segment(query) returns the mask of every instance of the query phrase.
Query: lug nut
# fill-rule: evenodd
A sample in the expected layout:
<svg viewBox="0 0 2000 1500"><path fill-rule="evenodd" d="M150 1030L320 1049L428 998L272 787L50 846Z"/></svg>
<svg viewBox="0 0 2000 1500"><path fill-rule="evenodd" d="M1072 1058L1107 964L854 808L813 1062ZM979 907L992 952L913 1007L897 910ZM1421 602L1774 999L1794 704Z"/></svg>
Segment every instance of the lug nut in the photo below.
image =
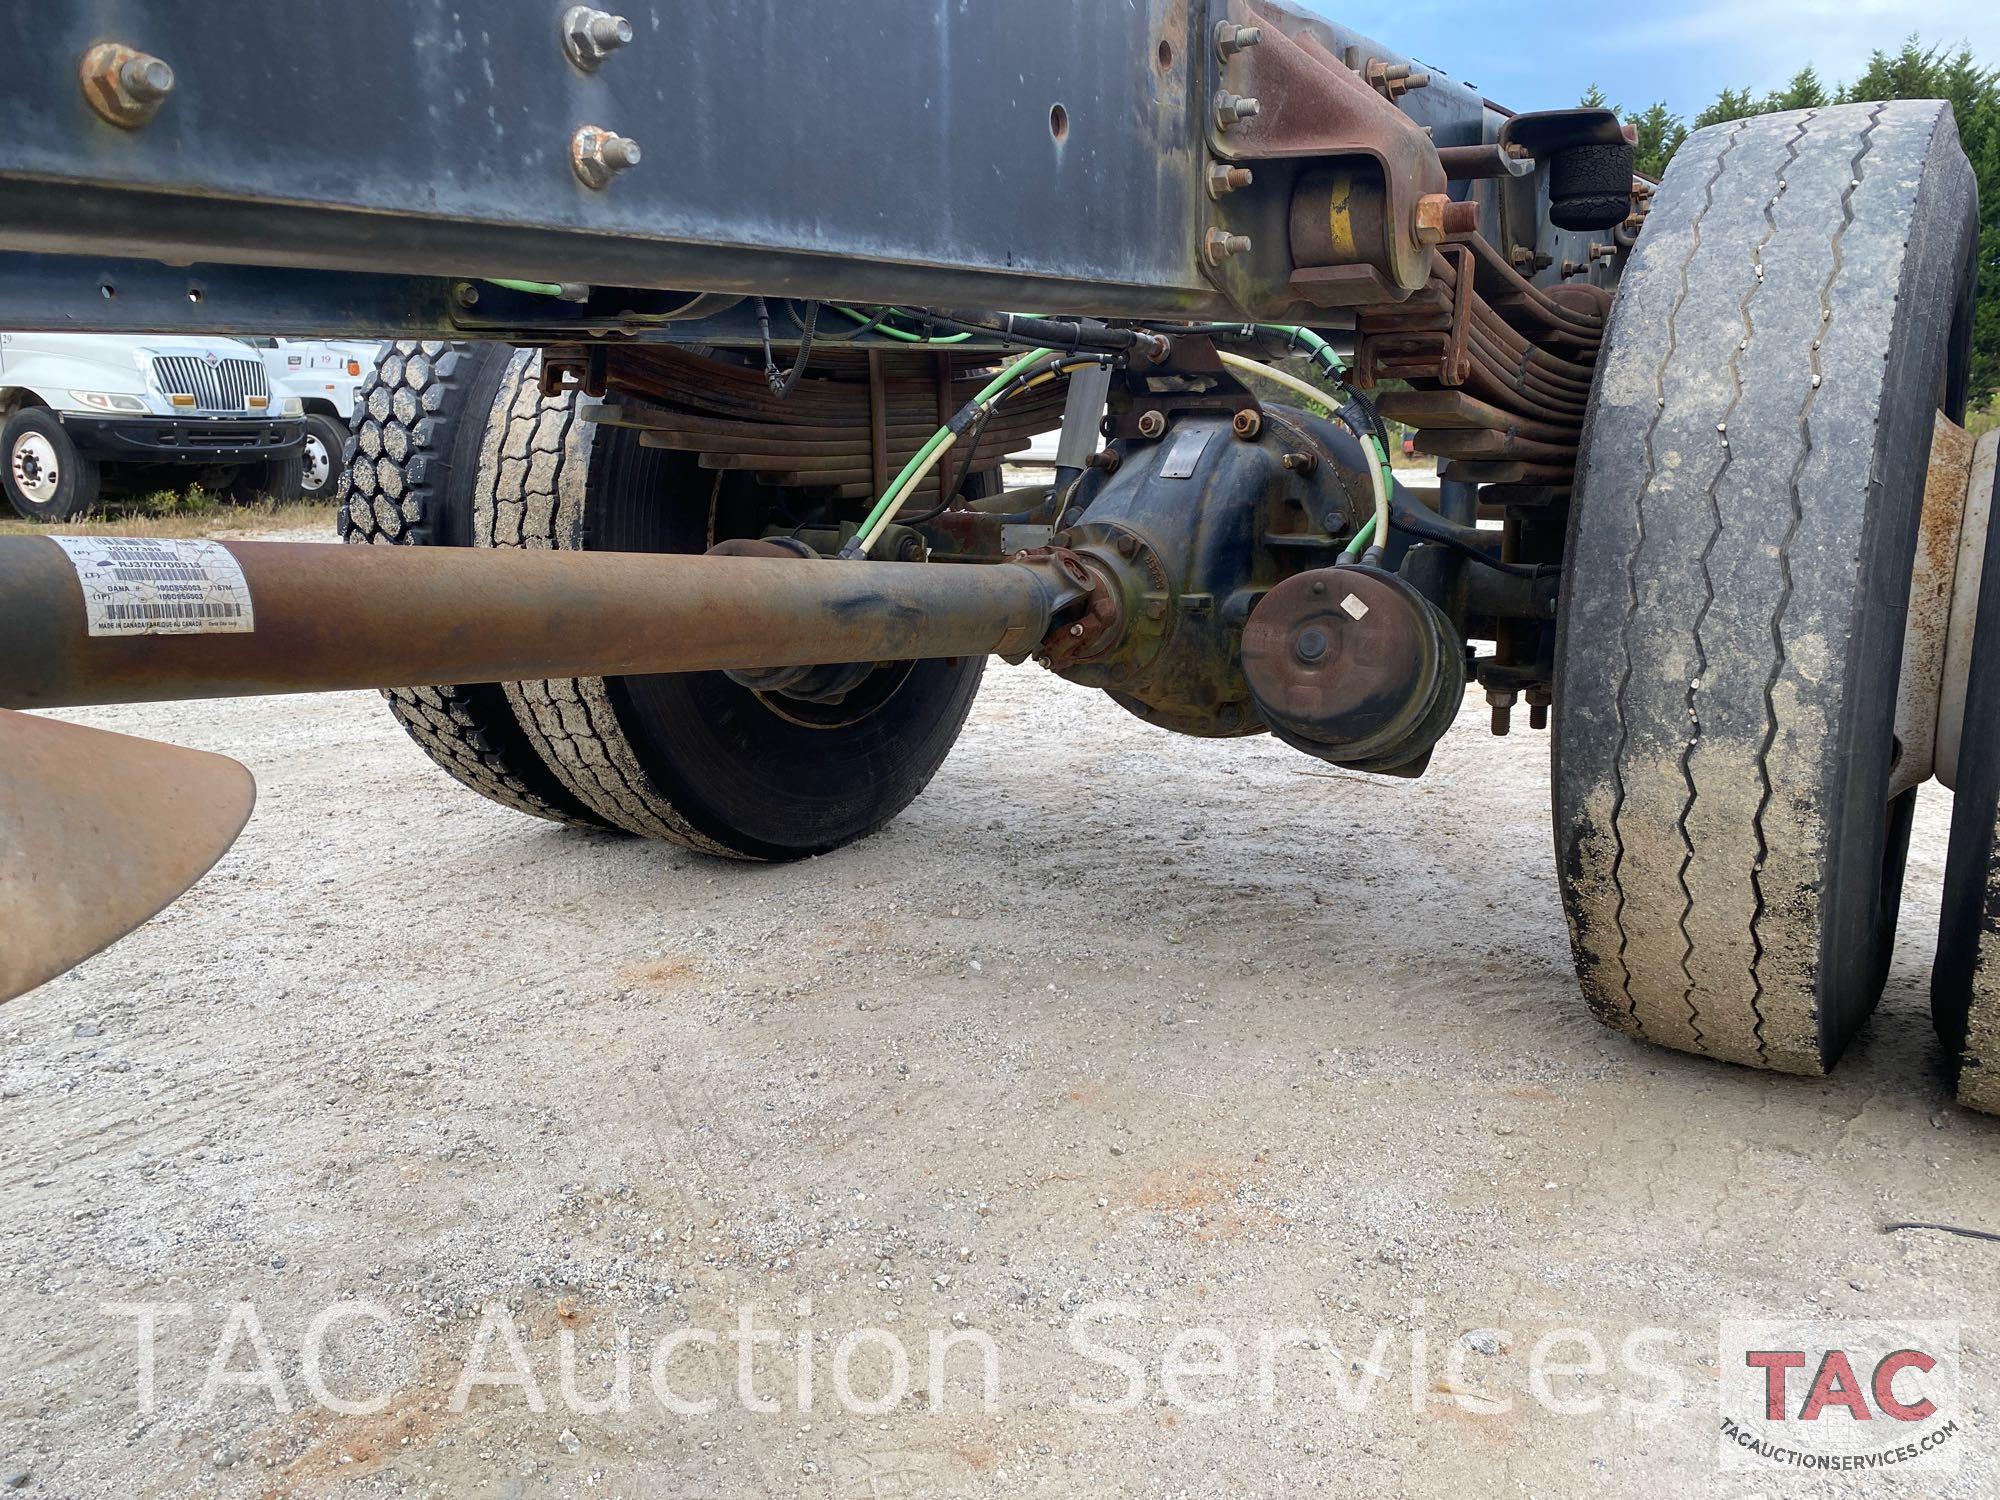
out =
<svg viewBox="0 0 2000 1500"><path fill-rule="evenodd" d="M134 128L151 120L174 88L175 76L172 67L161 58L115 43L100 43L85 53L80 66L80 81L87 103L103 120L123 128Z"/></svg>
<svg viewBox="0 0 2000 1500"><path fill-rule="evenodd" d="M1240 52L1256 46L1261 42L1261 31L1259 27L1238 25L1226 20L1217 23L1214 34L1215 48L1220 58L1225 61Z"/></svg>
<svg viewBox="0 0 2000 1500"><path fill-rule="evenodd" d="M1220 91L1215 98L1215 115L1220 128L1226 130L1246 119L1254 117L1260 113L1261 108L1259 100L1254 97L1236 95L1227 91Z"/></svg>
<svg viewBox="0 0 2000 1500"><path fill-rule="evenodd" d="M1255 407L1246 407L1238 409L1232 419L1232 430L1237 437L1247 440L1255 439L1261 431L1262 421L1260 412Z"/></svg>
<svg viewBox="0 0 2000 1500"><path fill-rule="evenodd" d="M1218 199L1231 192L1250 186L1255 176L1250 168L1216 162L1209 165L1206 175L1207 190L1212 199Z"/></svg>
<svg viewBox="0 0 2000 1500"><path fill-rule="evenodd" d="M598 190L607 185L617 173L639 164L642 152L637 142L599 127L585 125L574 134L571 145L572 164L578 178L587 186Z"/></svg>
<svg viewBox="0 0 2000 1500"><path fill-rule="evenodd" d="M1246 252L1251 249L1252 242L1248 236L1232 234L1218 228L1210 228L1204 237L1202 250L1209 264L1218 265L1236 255Z"/></svg>
<svg viewBox="0 0 2000 1500"><path fill-rule="evenodd" d="M565 11L562 21L562 38L565 51L572 63L586 71L594 71L611 52L631 43L634 38L634 31L626 18L580 4Z"/></svg>
<svg viewBox="0 0 2000 1500"><path fill-rule="evenodd" d="M1137 430L1143 438L1157 438L1164 432L1166 425L1163 415L1158 410L1149 410L1142 413L1137 420Z"/></svg>

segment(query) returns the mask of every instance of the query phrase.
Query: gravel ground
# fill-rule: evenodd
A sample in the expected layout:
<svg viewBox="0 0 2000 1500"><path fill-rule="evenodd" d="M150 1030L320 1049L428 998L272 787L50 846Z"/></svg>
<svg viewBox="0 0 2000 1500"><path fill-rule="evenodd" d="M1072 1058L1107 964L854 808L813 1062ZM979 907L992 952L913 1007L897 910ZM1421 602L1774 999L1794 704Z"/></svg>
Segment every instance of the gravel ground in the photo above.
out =
<svg viewBox="0 0 2000 1500"><path fill-rule="evenodd" d="M1893 1218L2000 1227L2000 1125L1951 1104L1925 1010L1949 802L1927 792L1912 859L1902 947L1882 1010L1831 1080L1774 1078L1650 1050L1592 1025L1575 991L1550 863L1545 735L1491 739L1472 705L1421 782L1373 783L1267 742L1179 741L1035 670L995 667L962 742L924 798L866 846L787 868L743 866L539 823L476 800L429 766L372 694L98 710L79 720L237 755L258 774L261 806L236 850L179 905L82 969L6 1007L0 1085L0 1482L59 1496L1145 1496L1769 1493L1770 1484L1715 1469L1719 1317L1910 1317L1961 1322L1968 1462L1898 1494L1992 1495L2000 1244L1880 1228ZM310 1322L344 1298L375 1303L386 1320L333 1324L317 1376L340 1399L381 1409L341 1416L308 1398ZM1536 1341L1565 1327L1595 1336L1611 1368L1529 1385ZM632 1410L582 1411L560 1388L567 1341L584 1401L613 1388L618 1328L631 1330ZM507 1328L537 1385L480 1385L453 1411L454 1384L483 1325L482 1370L513 1370ZM911 1393L883 1414L842 1410L833 1369L867 1402L893 1382L891 1336L912 1352ZM128 1302L185 1304L161 1323L148 1404ZM1128 1389L1107 1348L1136 1360L1142 1399L1116 1414L1077 1410ZM745 1312L777 1341L755 1346L745 1401L732 1336ZM1306 1330L1274 1357L1271 1399L1258 1399L1262 1334ZM1875 1492L1887 1482L1786 1479L1784 1494ZM932 1410L927 1339L959 1334ZM1238 1371L1169 1380L1169 1342L1193 1327L1176 1358ZM997 1351L994 1410L982 1410L978 1333ZM714 1412L667 1410L646 1375L657 1353L670 1395ZM1638 1369L1622 1341L1649 1327Z"/></svg>

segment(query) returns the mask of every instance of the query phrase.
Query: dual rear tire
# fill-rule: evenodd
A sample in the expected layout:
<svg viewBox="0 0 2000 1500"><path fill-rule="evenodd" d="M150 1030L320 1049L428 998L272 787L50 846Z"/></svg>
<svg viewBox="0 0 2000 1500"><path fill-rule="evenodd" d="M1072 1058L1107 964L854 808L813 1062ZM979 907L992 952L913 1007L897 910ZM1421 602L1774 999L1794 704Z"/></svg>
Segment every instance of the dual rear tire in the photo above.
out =
<svg viewBox="0 0 2000 1500"><path fill-rule="evenodd" d="M840 706L809 704L751 690L718 673L575 679L404 690L389 693L391 709L434 761L468 787L516 809L559 821L661 838L701 852L751 860L788 860L826 852L874 832L907 807L935 774L958 735L976 693L983 660L923 661L880 669ZM749 479L700 469L693 455L641 447L637 432L584 421L574 395L542 396L537 356L496 345L399 344L385 353L358 404L345 479L341 530L351 542L692 553L729 538L760 535L772 494Z"/></svg>

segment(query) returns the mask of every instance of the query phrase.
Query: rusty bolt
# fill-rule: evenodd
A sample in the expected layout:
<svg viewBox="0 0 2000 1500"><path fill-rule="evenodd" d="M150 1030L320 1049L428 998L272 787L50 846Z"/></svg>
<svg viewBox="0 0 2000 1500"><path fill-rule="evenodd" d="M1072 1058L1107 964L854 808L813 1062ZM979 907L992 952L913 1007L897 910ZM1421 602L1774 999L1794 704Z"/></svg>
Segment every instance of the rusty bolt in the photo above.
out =
<svg viewBox="0 0 2000 1500"><path fill-rule="evenodd" d="M1142 437L1157 438L1164 432L1166 425L1164 417L1158 410L1149 410L1142 413L1137 420L1137 430Z"/></svg>
<svg viewBox="0 0 2000 1500"><path fill-rule="evenodd" d="M1424 194L1417 201L1415 210L1414 237L1417 243L1424 245L1434 245L1442 242L1446 235L1446 215L1452 201L1444 193Z"/></svg>
<svg viewBox="0 0 2000 1500"><path fill-rule="evenodd" d="M597 126L584 126L577 130L571 141L571 160L577 176L586 186L599 190L607 185L617 173L639 164L641 157L640 147L636 142Z"/></svg>
<svg viewBox="0 0 2000 1500"><path fill-rule="evenodd" d="M151 120L175 85L172 67L160 58L114 43L99 43L85 54L80 65L80 81L87 103L103 120L123 128L135 128Z"/></svg>
<svg viewBox="0 0 2000 1500"><path fill-rule="evenodd" d="M1236 95L1225 90L1217 93L1215 101L1215 115L1220 129L1227 130L1241 121L1259 115L1261 108L1259 100L1254 97Z"/></svg>
<svg viewBox="0 0 2000 1500"><path fill-rule="evenodd" d="M1219 199L1229 193L1251 185L1254 179L1253 171L1246 167L1232 166L1219 162L1209 164L1206 175L1207 190L1212 199Z"/></svg>
<svg viewBox="0 0 2000 1500"><path fill-rule="evenodd" d="M1298 473L1305 477L1310 477L1316 473L1319 461L1315 454L1308 452L1288 452L1283 455L1282 464L1287 470Z"/></svg>
<svg viewBox="0 0 2000 1500"><path fill-rule="evenodd" d="M634 38L633 28L625 18L589 6L577 5L569 8L563 15L561 27L564 50L572 63L584 71L594 71L611 52L631 43Z"/></svg>
<svg viewBox="0 0 2000 1500"><path fill-rule="evenodd" d="M1593 262L1612 259L1618 254L1618 247L1614 244L1607 244L1596 242L1591 242L1588 248L1588 259Z"/></svg>
<svg viewBox="0 0 2000 1500"><path fill-rule="evenodd" d="M1219 57L1225 62L1237 53L1258 45L1261 41L1261 31L1259 27L1238 25L1227 20L1217 22L1214 34L1214 44Z"/></svg>
<svg viewBox="0 0 2000 1500"><path fill-rule="evenodd" d="M1210 228L1204 237L1202 245L1204 255L1210 265L1218 265L1234 256L1249 251L1253 243L1248 237L1230 233L1218 228Z"/></svg>
<svg viewBox="0 0 2000 1500"><path fill-rule="evenodd" d="M1259 435L1262 425L1261 415L1255 407L1245 407L1237 410L1232 419L1232 430L1237 437L1247 440L1253 440Z"/></svg>
<svg viewBox="0 0 2000 1500"><path fill-rule="evenodd" d="M1363 70L1366 81L1386 98L1393 102L1406 92L1428 87L1431 81L1430 74L1413 71L1407 63L1387 64L1378 59L1370 59Z"/></svg>
<svg viewBox="0 0 2000 1500"><path fill-rule="evenodd" d="M1139 545L1136 537L1127 532L1118 532L1115 538L1114 545L1119 554L1129 560L1137 555Z"/></svg>
<svg viewBox="0 0 2000 1500"><path fill-rule="evenodd" d="M1559 274L1562 279L1566 280L1587 272L1590 268L1588 264L1565 259L1561 263Z"/></svg>
<svg viewBox="0 0 2000 1500"><path fill-rule="evenodd" d="M1121 465L1123 459L1117 450L1106 448L1093 453L1087 461L1086 467L1098 470L1108 476L1115 473Z"/></svg>
<svg viewBox="0 0 2000 1500"><path fill-rule="evenodd" d="M1511 689L1489 688L1486 695L1491 711L1491 733L1496 736L1504 736L1509 733L1511 725L1511 711L1518 697L1517 691Z"/></svg>

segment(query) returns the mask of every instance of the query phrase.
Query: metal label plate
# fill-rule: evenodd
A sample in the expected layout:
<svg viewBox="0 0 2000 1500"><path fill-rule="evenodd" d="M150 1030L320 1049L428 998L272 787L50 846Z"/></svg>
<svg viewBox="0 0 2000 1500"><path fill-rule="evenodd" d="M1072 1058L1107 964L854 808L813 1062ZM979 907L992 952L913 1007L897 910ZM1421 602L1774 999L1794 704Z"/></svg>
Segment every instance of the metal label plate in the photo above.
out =
<svg viewBox="0 0 2000 1500"><path fill-rule="evenodd" d="M1199 423L1188 423L1181 426L1170 441L1159 471L1159 477L1166 479L1185 479L1192 476L1209 441L1220 429L1215 424Z"/></svg>

